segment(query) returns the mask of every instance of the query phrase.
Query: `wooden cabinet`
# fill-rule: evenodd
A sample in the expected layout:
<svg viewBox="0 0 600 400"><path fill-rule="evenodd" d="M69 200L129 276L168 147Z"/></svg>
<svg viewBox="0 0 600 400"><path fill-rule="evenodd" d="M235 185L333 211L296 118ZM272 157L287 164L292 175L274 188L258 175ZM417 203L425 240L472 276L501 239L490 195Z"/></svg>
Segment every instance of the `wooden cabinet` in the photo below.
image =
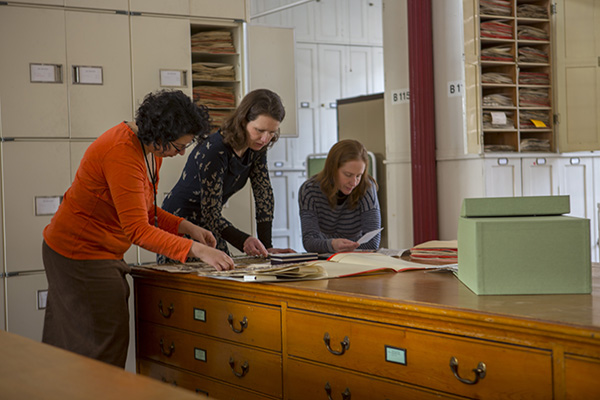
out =
<svg viewBox="0 0 600 400"><path fill-rule="evenodd" d="M591 358L568 354L565 354L565 369L566 399L600 398L600 386L597 382L589 378L589 376L600 376L600 360Z"/></svg>
<svg viewBox="0 0 600 400"><path fill-rule="evenodd" d="M232 395L250 399L361 398L377 399L408 398L538 399L595 398L598 393L596 382L600 364L600 330L597 291L588 296L476 296L451 274L418 271L329 280L262 284L237 282L135 269L138 372L203 393L231 388ZM600 266L594 265L594 284L600 283ZM194 320L195 314L206 322Z"/></svg>
<svg viewBox="0 0 600 400"><path fill-rule="evenodd" d="M222 385L232 385L278 398L282 397L281 314L279 307L239 301L229 298L222 298L146 285L136 285L137 345L137 355L140 359L184 370L187 376L197 374L207 380L215 380ZM146 363L147 367L152 371L152 364Z"/></svg>
<svg viewBox="0 0 600 400"><path fill-rule="evenodd" d="M488 399L504 399L516 394L526 398L548 399L552 397L551 382L552 361L550 352L533 348L519 347L470 339L414 330L399 326L374 324L369 321L341 318L334 315L324 315L303 311L290 310L286 317L288 358L305 359L322 364L335 366L344 369L413 384L469 397L478 395ZM455 361L457 374L465 381L478 384L469 385L455 379L449 364ZM539 373L532 377L525 373L534 368ZM472 370L481 369L479 375Z"/></svg>

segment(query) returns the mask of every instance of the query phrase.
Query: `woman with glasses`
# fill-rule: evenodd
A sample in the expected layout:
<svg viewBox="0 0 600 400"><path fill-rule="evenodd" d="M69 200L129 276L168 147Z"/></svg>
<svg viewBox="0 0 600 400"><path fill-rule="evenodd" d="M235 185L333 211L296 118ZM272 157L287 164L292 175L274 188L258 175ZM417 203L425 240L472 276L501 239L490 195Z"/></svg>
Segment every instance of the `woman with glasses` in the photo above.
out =
<svg viewBox="0 0 600 400"><path fill-rule="evenodd" d="M379 229L381 225L380 209L376 190L377 186L374 180L367 172L368 158L367 150L359 141L348 139L337 142L328 153L323 170L302 184L299 191L299 202L303 245L307 252L330 253L354 250L358 248L376 250L381 242L379 233L369 241L361 245L356 241L366 233Z"/></svg>
<svg viewBox="0 0 600 400"><path fill-rule="evenodd" d="M164 200L162 208L209 230L215 235L218 249L228 252L227 242L246 254L254 256L266 256L270 253L281 252L292 252L292 249L274 249L271 242L274 201L267 165L267 150L279 139L279 126L285 115L284 107L279 96L268 89L258 89L247 94L236 109L226 120L219 131L212 134L192 150L179 180ZM223 206L231 196L243 188L249 178L255 201L258 239L238 229L222 215ZM172 262L169 258L158 255L158 263Z"/></svg>
<svg viewBox="0 0 600 400"><path fill-rule="evenodd" d="M122 258L132 244L183 262L189 257L199 258L219 270L233 269L233 261L228 255L214 248L217 242L209 231L164 211L156 206L156 187L163 158L183 154L189 144L209 131L208 115L206 109L197 107L182 91L162 91L145 97L136 114L135 122L122 122L104 133L89 146L82 159L71 187L65 193L62 203L43 233L44 239L42 254L48 281L48 297L43 334L43 342L121 367L125 366L129 337L128 286L126 275L131 270ZM192 239L183 238L184 233Z"/></svg>

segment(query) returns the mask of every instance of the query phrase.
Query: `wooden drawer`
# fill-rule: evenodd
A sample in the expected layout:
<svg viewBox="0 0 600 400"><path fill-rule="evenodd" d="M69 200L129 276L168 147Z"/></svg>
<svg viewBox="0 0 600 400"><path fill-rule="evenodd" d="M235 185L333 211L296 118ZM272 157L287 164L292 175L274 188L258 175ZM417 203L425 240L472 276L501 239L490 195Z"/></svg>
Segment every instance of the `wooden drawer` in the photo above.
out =
<svg viewBox="0 0 600 400"><path fill-rule="evenodd" d="M565 372L566 398L575 400L582 399L600 399L600 360L596 359L567 354L565 354Z"/></svg>
<svg viewBox="0 0 600 400"><path fill-rule="evenodd" d="M504 399L514 396L526 399L552 399L552 368L550 352L536 349L415 330L296 310L288 310L286 350L290 356L317 361L344 368L410 383L446 392L475 398ZM457 360L457 375L465 381L478 381L474 384L464 383L455 377L450 365L452 359ZM485 377L477 379L474 370L478 368L480 362L485 364ZM330 337L330 352L325 343L325 335ZM346 350L342 344L345 340L349 343ZM336 356L332 351L342 353Z"/></svg>
<svg viewBox="0 0 600 400"><path fill-rule="evenodd" d="M390 382L354 373L347 372L334 367L328 367L312 363L295 360L288 360L288 379L286 383L286 399L291 400L320 399L362 399L377 400L400 399L417 399L421 400L438 399L458 399L463 397L442 394L427 390Z"/></svg>
<svg viewBox="0 0 600 400"><path fill-rule="evenodd" d="M143 320L216 337L280 352L281 348L281 313L279 308L202 295L188 292L167 289L154 286L139 284L136 288L136 298L137 318Z"/></svg>
<svg viewBox="0 0 600 400"><path fill-rule="evenodd" d="M240 400L272 400L272 397L267 397L256 394L195 374L168 367L151 361L144 360L140 360L138 365L139 373L170 384L193 391L204 396L217 399Z"/></svg>
<svg viewBox="0 0 600 400"><path fill-rule="evenodd" d="M159 325L144 322L140 322L138 326L138 335L137 339L138 359L145 358L160 362L204 375L239 386L277 397L282 397L282 360L280 354L238 345L201 335L197 335Z"/></svg>

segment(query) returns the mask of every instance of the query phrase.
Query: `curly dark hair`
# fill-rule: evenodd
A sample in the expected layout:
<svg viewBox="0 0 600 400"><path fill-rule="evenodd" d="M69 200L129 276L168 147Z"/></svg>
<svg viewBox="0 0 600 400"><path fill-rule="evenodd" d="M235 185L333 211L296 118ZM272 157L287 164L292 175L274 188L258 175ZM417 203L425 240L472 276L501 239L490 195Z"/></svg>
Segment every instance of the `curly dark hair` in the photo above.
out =
<svg viewBox="0 0 600 400"><path fill-rule="evenodd" d="M279 95L272 91L267 89L257 89L248 93L242 100L234 112L226 119L221 128L224 143L229 145L236 150L243 148L247 145L247 132L246 127L249 122L253 121L262 115L268 116L282 123L285 116L285 109ZM279 130L273 137L268 145L264 147L261 151L265 151L272 146L279 138L280 134Z"/></svg>
<svg viewBox="0 0 600 400"><path fill-rule="evenodd" d="M184 135L194 135L196 141L205 138L210 132L210 120L207 107L195 104L186 94L179 90L161 90L146 95L136 114L135 122L138 128L137 135L144 144L162 147L163 152L169 148L169 143L175 141Z"/></svg>

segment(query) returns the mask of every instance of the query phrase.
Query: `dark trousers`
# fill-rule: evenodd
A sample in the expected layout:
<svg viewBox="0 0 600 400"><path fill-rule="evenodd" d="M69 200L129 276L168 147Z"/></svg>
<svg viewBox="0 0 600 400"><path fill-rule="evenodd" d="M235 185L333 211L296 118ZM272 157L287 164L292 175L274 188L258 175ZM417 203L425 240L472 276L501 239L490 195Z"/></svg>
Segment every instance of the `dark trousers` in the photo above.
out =
<svg viewBox="0 0 600 400"><path fill-rule="evenodd" d="M43 261L48 282L48 295L42 342L49 344L123 368L125 366L129 341L129 321L128 300L130 292L126 277L131 268L122 260L76 260L64 257L53 250L44 242L42 246Z"/></svg>

